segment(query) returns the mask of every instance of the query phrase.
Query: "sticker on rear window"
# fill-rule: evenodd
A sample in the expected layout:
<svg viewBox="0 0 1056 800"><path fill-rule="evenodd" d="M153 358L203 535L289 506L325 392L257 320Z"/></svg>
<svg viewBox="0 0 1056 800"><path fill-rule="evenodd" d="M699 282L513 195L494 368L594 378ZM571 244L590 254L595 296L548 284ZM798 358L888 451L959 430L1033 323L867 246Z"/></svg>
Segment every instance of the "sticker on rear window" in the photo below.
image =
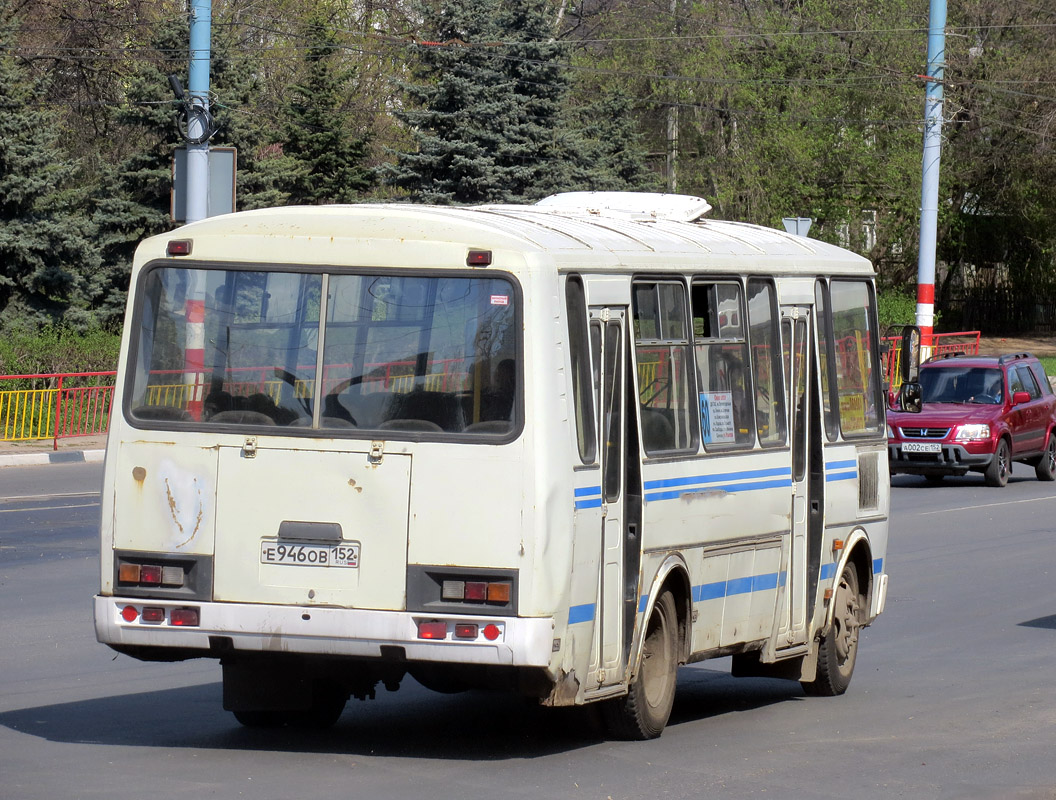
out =
<svg viewBox="0 0 1056 800"><path fill-rule="evenodd" d="M491 305L503 306L507 306L509 304L509 300L508 296L504 295L492 295L490 298Z"/></svg>

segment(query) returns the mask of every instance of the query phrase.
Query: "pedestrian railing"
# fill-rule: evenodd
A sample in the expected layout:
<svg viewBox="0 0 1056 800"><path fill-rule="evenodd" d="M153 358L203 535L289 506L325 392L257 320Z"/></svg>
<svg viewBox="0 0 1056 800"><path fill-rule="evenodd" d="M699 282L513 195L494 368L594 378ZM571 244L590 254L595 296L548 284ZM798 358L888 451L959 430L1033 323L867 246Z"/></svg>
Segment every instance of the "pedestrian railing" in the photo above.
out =
<svg viewBox="0 0 1056 800"><path fill-rule="evenodd" d="M931 357L952 353L978 354L981 336L981 331L957 332L932 334L929 355ZM901 384L901 337L887 337L883 338L885 376L889 392L897 390Z"/></svg>
<svg viewBox="0 0 1056 800"><path fill-rule="evenodd" d="M58 439L105 433L108 428L116 372L49 373L22 375L0 375L0 439L11 441L52 440L56 450Z"/></svg>

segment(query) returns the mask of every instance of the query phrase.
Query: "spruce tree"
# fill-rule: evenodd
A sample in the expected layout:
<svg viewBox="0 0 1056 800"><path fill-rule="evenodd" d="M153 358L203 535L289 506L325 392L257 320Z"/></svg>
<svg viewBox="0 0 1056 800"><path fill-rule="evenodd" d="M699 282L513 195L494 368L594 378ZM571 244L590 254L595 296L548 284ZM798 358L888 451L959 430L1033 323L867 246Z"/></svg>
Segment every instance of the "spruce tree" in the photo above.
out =
<svg viewBox="0 0 1056 800"><path fill-rule="evenodd" d="M294 204L344 203L355 201L373 182L372 172L363 165L369 137L355 132L356 120L345 109L354 74L344 63L344 56L332 26L323 16L316 13L307 19L304 29L306 45L301 79L291 88L289 99L285 106L285 140L282 144L282 154L292 159L294 163L279 184L288 194L288 202Z"/></svg>
<svg viewBox="0 0 1056 800"><path fill-rule="evenodd" d="M554 42L545 0L517 3L504 0L448 0L441 5L420 9L429 40L414 46L413 81L404 85L408 105L397 115L410 128L417 150L400 153L390 172L390 182L408 191L414 200L439 203L522 202L545 195L567 174L562 152L561 112L569 84L561 66L562 46Z"/></svg>
<svg viewBox="0 0 1056 800"><path fill-rule="evenodd" d="M44 88L32 81L14 54L14 22L0 27L0 313L5 327L22 321L33 326L61 320L79 328L89 327L91 320L86 311L89 301L89 279L99 262L90 221L77 207L80 201L75 188L78 184L76 164L66 159L57 144L60 132L55 115L43 106ZM0 18L6 19L7 3L0 3Z"/></svg>

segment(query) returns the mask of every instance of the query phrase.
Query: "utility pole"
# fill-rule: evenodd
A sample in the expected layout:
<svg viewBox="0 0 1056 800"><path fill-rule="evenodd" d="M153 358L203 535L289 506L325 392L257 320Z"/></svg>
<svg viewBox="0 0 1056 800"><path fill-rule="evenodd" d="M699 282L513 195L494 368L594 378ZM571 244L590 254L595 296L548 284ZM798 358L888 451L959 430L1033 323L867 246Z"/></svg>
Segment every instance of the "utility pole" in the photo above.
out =
<svg viewBox="0 0 1056 800"><path fill-rule="evenodd" d="M678 139L679 117L679 107L677 100L667 108L667 152L666 156L667 176L667 190L671 193L677 192L677 167L679 143ZM670 0L670 12L674 18L674 27L677 47L677 38L681 32L681 23L678 15L679 7L679 0ZM675 83L672 79L670 91L674 91Z"/></svg>
<svg viewBox="0 0 1056 800"><path fill-rule="evenodd" d="M945 31L947 11L946 0L930 0L927 73L923 77L926 83L925 124L922 176L922 193L920 227L920 244L918 258L918 275L916 321L921 333L921 342L926 354L931 348L934 323L935 273L939 182L943 107L943 87L945 60Z"/></svg>
<svg viewBox="0 0 1056 800"><path fill-rule="evenodd" d="M209 84L211 52L211 0L190 0L189 63L186 147L186 222L191 223L208 218L209 168L209 139L215 131L209 109ZM205 356L205 283L201 275L190 270L185 299L184 381L186 388L186 409L194 419L201 419L204 404Z"/></svg>
<svg viewBox="0 0 1056 800"><path fill-rule="evenodd" d="M190 6L189 67L189 104L187 122L186 221L190 223L206 218L208 214L209 161L209 138L214 130L209 109L211 42L211 0L191 0Z"/></svg>

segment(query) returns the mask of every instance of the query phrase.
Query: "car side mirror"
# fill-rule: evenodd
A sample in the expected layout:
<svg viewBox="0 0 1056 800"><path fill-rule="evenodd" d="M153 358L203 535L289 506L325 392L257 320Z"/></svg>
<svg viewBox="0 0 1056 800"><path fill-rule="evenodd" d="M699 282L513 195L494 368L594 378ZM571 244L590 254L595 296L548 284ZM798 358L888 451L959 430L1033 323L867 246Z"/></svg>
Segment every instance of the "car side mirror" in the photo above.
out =
<svg viewBox="0 0 1056 800"><path fill-rule="evenodd" d="M1016 391L1013 395L1012 402L1013 406L1016 406L1030 402L1031 398L1029 392L1023 391Z"/></svg>
<svg viewBox="0 0 1056 800"><path fill-rule="evenodd" d="M915 326L904 326L901 340L899 365L902 384L909 383L916 383L919 379L919 369L921 336L920 329Z"/></svg>
<svg viewBox="0 0 1056 800"><path fill-rule="evenodd" d="M918 413L922 411L922 388L919 382L903 382L900 392L899 401L902 410L907 412Z"/></svg>

